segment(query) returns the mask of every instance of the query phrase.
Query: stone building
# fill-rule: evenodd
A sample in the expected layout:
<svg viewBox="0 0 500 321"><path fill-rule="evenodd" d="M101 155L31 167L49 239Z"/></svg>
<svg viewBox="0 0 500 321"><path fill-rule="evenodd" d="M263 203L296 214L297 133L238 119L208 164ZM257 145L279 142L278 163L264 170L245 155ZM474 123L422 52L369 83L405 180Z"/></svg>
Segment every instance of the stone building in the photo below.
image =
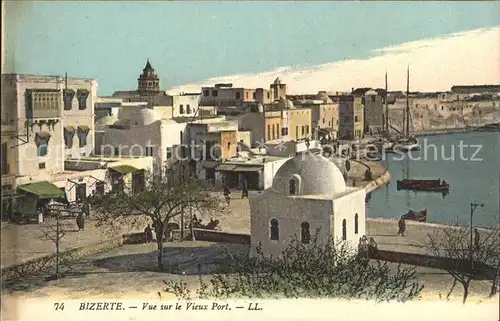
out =
<svg viewBox="0 0 500 321"><path fill-rule="evenodd" d="M374 90L369 90L364 93L361 99L364 107L364 133L372 135L378 133L382 133L384 130L385 118L385 111L384 106L385 102L385 98L376 91Z"/></svg>
<svg viewBox="0 0 500 321"><path fill-rule="evenodd" d="M339 102L339 138L343 140L359 140L363 138L364 120L364 107L362 104L361 97L357 97L353 95L347 95L345 96L338 96Z"/></svg>
<svg viewBox="0 0 500 321"><path fill-rule="evenodd" d="M334 102L327 94L326 92L319 92L314 98L313 100L299 100L295 101L295 105L305 108L311 108L311 125L313 129L314 137L318 139L325 138L335 139L338 135L339 121L339 106L338 102Z"/></svg>
<svg viewBox="0 0 500 321"><path fill-rule="evenodd" d="M99 187L100 191L109 175L107 164L118 165L129 160L111 159L97 159L91 155L94 151L94 104L96 97L97 82L91 79L69 78L53 76L10 74L2 74L2 205L7 212L12 212L13 197L23 198L28 195L38 202L53 198L63 198L67 201L83 200ZM149 167L148 159L139 158L132 161L138 171Z"/></svg>
<svg viewBox="0 0 500 321"><path fill-rule="evenodd" d="M260 104L269 104L272 100L270 91L262 88L252 89L238 87L233 87L233 84L217 84L212 87L202 87L200 102L200 106L216 106L219 114L245 113L250 108L255 108Z"/></svg>
<svg viewBox="0 0 500 321"><path fill-rule="evenodd" d="M360 239L365 234L366 228L365 199L366 193L363 188L357 188L347 187L341 172L333 162L321 156L305 153L294 157L286 161L275 174L270 188L251 194L249 199L251 216L251 256L255 256L256 248L260 245L264 255L269 256L279 256L293 236L297 236L302 243L309 244L317 230L320 242L326 242L329 237L333 237L335 241L348 243L352 248L356 249Z"/></svg>

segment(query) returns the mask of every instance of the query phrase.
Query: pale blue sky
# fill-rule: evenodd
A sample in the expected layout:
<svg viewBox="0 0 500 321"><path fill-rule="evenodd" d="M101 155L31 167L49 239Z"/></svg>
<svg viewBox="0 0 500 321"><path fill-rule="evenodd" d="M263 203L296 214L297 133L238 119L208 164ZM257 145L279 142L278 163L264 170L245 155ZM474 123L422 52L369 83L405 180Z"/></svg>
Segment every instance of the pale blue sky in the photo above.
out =
<svg viewBox="0 0 500 321"><path fill-rule="evenodd" d="M301 2L190 2L123 2L119 1L95 2L21 2L7 1L6 6L7 13L6 30L6 71L22 73L65 74L76 77L89 77L99 79L99 95L111 94L115 90L135 89L138 77L148 56L160 76L162 89L186 83L201 81L210 77L234 74L259 72L282 66L307 66L350 58L367 58L371 50L389 45L500 24L500 5L493 2L474 3L470 2Z"/></svg>

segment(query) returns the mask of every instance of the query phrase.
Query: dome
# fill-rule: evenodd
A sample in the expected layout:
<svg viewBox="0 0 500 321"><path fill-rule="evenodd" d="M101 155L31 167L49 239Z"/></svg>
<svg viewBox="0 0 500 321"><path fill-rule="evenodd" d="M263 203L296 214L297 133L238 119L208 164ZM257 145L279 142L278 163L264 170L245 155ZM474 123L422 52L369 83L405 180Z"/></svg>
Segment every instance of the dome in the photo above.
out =
<svg viewBox="0 0 500 321"><path fill-rule="evenodd" d="M103 127L115 124L118 120L118 119L115 115L111 115L109 116L105 116L96 121L95 124L96 127Z"/></svg>
<svg viewBox="0 0 500 321"><path fill-rule="evenodd" d="M322 156L309 153L298 155L284 163L277 172L273 180L272 188L281 194L290 195L290 181L295 179L299 181L298 193L295 195L335 195L344 192L346 188L346 184L341 171L333 162Z"/></svg>
<svg viewBox="0 0 500 321"><path fill-rule="evenodd" d="M326 93L327 92L320 92L316 95L315 99L318 100L322 100L325 104L333 103L333 102L330 98Z"/></svg>
<svg viewBox="0 0 500 321"><path fill-rule="evenodd" d="M155 111L147 108L142 108L138 113L137 125L149 125L153 123L158 120L159 120L159 118Z"/></svg>
<svg viewBox="0 0 500 321"><path fill-rule="evenodd" d="M281 97L279 101L278 106L281 109L293 109L294 107L293 102L289 100L284 97Z"/></svg>

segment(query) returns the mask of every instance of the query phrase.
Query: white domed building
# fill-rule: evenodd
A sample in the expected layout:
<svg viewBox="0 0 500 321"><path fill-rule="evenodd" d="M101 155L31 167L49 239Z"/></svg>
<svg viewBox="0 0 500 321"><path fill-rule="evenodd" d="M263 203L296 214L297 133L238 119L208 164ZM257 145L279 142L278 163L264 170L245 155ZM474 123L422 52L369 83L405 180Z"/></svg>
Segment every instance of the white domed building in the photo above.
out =
<svg viewBox="0 0 500 321"><path fill-rule="evenodd" d="M260 245L263 252L266 256L278 256L284 249L292 237L297 236L302 243L309 243L318 229L320 240L326 241L331 236L336 241L348 242L353 249L357 248L360 238L365 234L366 228L365 199L366 193L363 188L347 187L341 171L333 162L324 157L310 153L304 153L288 160L283 164L274 177L272 187L268 189L250 196L251 226L251 256L256 255L256 248Z"/></svg>

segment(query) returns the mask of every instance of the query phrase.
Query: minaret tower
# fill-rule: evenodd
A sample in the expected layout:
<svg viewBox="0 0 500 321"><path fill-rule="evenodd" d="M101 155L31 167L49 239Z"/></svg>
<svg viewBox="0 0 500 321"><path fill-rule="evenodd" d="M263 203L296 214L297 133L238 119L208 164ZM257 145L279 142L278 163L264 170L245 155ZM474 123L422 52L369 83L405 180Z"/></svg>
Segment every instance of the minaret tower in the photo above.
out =
<svg viewBox="0 0 500 321"><path fill-rule="evenodd" d="M145 68L143 69L143 73L139 76L138 81L138 91L140 95L154 95L160 93L160 88L159 79L154 69L151 64L148 58Z"/></svg>

